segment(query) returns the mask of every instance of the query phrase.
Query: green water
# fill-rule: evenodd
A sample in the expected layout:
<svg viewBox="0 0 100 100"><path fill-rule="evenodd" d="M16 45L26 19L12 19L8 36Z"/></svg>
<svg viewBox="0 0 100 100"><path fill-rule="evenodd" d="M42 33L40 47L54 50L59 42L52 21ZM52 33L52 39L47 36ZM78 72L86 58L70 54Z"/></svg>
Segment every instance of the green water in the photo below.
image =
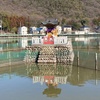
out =
<svg viewBox="0 0 100 100"><path fill-rule="evenodd" d="M24 61L27 51L25 50L18 50L23 48L24 49L26 45L31 45L31 38L26 38L10 39L6 38L2 39L1 37L0 48L0 100L100 100L100 71L96 71L91 69L90 67L95 65L94 59L95 61L95 53L97 53L98 61L99 61L99 37L91 38L87 39L86 37L84 41L82 40L84 39L80 38L76 39L71 37L73 46L74 58L73 65L59 64L39 64L29 63L31 62L25 63ZM77 67L77 55L78 51L80 58L79 67ZM13 51L8 51L11 49L17 49ZM99 67L99 62L98 63L98 69ZM89 68L90 68L90 69L86 69Z"/></svg>

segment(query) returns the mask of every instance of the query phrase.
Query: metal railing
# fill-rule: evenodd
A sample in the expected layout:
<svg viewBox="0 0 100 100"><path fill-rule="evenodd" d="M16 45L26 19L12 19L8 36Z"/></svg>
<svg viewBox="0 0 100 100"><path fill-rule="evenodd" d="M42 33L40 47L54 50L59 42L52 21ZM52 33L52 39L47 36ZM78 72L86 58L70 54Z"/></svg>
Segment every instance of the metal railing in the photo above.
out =
<svg viewBox="0 0 100 100"><path fill-rule="evenodd" d="M58 37L50 38L49 41L54 41L54 44L67 44L68 41L67 36L62 36ZM43 41L47 41L46 37L45 39L41 37L40 38L38 37L33 37L32 40L32 44L36 44L34 45L39 44L43 44Z"/></svg>

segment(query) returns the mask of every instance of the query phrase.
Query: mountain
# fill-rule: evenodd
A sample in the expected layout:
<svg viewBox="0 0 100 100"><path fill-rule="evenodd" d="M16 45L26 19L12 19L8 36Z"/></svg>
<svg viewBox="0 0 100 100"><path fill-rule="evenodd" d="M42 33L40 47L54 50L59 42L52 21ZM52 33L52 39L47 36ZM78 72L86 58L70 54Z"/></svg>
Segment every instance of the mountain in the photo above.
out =
<svg viewBox="0 0 100 100"><path fill-rule="evenodd" d="M90 19L92 19L100 16L100 0L0 0L0 14L6 14L10 16L27 16L25 17L29 16L33 21L37 21L44 20L46 18L50 17L54 17L60 20L65 19L73 19L77 20L85 18Z"/></svg>

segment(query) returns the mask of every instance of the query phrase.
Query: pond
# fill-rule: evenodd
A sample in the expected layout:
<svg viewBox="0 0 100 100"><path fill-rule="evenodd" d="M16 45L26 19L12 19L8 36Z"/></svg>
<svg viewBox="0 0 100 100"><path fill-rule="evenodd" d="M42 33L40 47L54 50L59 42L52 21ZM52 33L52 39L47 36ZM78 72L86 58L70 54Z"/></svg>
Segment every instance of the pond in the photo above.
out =
<svg viewBox="0 0 100 100"><path fill-rule="evenodd" d="M69 37L72 41L73 46L74 58L73 65L59 64L45 64L25 63L24 60L26 53L25 46L31 45L31 40L33 39L25 37L27 38L14 38L16 39L8 38L0 38L0 99L3 100L55 100L99 100L100 98L100 71L98 70L93 70L94 67L89 67L92 65L91 62L96 63L94 62L95 54L96 52L99 61L99 37L86 37L83 39L80 37ZM78 53L80 61L77 67L77 53ZM98 68L99 70L99 62L97 62ZM85 59L88 58L88 60Z"/></svg>

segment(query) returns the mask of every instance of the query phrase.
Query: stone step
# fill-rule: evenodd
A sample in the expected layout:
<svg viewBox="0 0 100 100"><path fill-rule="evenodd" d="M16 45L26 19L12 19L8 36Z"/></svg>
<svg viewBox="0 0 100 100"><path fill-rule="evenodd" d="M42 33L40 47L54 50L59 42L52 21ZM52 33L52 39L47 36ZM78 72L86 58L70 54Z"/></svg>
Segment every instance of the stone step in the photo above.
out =
<svg viewBox="0 0 100 100"><path fill-rule="evenodd" d="M41 58L50 57L48 58L55 57L56 59L56 55L39 55L39 58Z"/></svg>
<svg viewBox="0 0 100 100"><path fill-rule="evenodd" d="M57 53L51 52L53 53L47 52L40 52L40 55L55 55Z"/></svg>
<svg viewBox="0 0 100 100"><path fill-rule="evenodd" d="M50 50L46 51L40 51L40 53L55 53L55 51L51 51Z"/></svg>
<svg viewBox="0 0 100 100"><path fill-rule="evenodd" d="M49 60L46 59L42 60L38 60L38 62L44 63L42 62L49 63L55 63L57 61L55 60Z"/></svg>
<svg viewBox="0 0 100 100"><path fill-rule="evenodd" d="M52 56L51 57L47 56L43 57L45 56L41 56L37 59L54 59L55 58L56 60L56 57Z"/></svg>

